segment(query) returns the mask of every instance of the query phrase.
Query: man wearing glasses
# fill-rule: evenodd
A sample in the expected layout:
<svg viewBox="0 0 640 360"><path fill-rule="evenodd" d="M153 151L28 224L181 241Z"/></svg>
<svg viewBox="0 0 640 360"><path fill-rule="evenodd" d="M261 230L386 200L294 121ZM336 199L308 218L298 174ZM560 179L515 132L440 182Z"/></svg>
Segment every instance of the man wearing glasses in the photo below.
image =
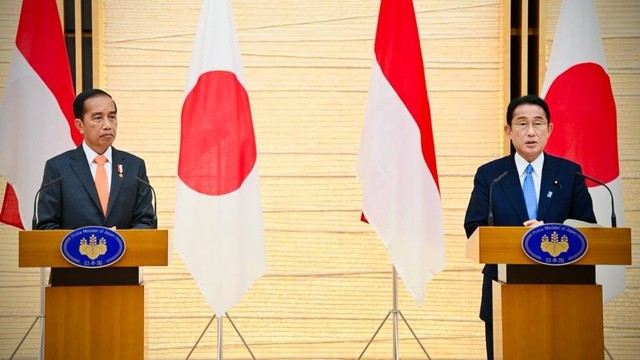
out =
<svg viewBox="0 0 640 360"><path fill-rule="evenodd" d="M534 95L528 95L511 101L507 109L505 132L515 148L515 153L479 166L474 178L474 185L466 213L464 227L468 238L480 226L488 225L490 202L494 226L519 226L532 227L547 223L561 223L568 219L574 219L595 223L596 219L593 211L592 200L583 177L577 174L581 172L581 166L574 162L545 153L544 148L554 128L548 106L544 100ZM492 280L497 280L497 264L486 264L483 270L483 279L480 317L485 323L487 359L493 359L492 286ZM489 199L490 187L493 182L492 199Z"/></svg>

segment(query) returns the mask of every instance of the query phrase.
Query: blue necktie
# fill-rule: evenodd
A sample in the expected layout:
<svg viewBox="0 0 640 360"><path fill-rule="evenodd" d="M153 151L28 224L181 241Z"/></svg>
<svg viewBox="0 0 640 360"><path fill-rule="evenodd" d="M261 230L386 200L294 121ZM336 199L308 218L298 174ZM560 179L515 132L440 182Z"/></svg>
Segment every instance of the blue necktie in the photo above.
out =
<svg viewBox="0 0 640 360"><path fill-rule="evenodd" d="M529 219L537 219L537 204L536 193L533 179L532 174L533 168L530 163L526 168L526 175L523 184L523 191Z"/></svg>

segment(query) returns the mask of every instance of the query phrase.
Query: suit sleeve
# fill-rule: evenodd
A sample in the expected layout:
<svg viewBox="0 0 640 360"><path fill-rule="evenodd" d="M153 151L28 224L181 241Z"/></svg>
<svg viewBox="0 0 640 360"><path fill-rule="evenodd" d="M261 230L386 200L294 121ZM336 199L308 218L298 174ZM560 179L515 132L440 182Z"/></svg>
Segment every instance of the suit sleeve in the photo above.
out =
<svg viewBox="0 0 640 360"><path fill-rule="evenodd" d="M156 219L152 201L153 197L152 194L152 190L150 186L138 181L137 186L136 199L135 206L131 223L131 228L136 229L150 229L157 228L157 219ZM147 176L145 164L143 160L142 162L137 175L138 177L148 183L150 182Z"/></svg>
<svg viewBox="0 0 640 360"><path fill-rule="evenodd" d="M584 221L591 223L597 223L593 208L593 203L584 178L576 174L574 179L572 200L569 218ZM577 172L582 172L580 164L577 167Z"/></svg>
<svg viewBox="0 0 640 360"><path fill-rule="evenodd" d="M464 226L467 238L471 236L478 226L487 226L487 220L489 209L488 193L489 185L479 168L474 177L474 185L467 209L464 222Z"/></svg>
<svg viewBox="0 0 640 360"><path fill-rule="evenodd" d="M49 185L45 185L60 177L60 173L51 160L46 162L43 177L40 193L37 200L37 223L33 225L33 229L39 229L43 230L58 229L62 228L62 197L61 182L53 183Z"/></svg>

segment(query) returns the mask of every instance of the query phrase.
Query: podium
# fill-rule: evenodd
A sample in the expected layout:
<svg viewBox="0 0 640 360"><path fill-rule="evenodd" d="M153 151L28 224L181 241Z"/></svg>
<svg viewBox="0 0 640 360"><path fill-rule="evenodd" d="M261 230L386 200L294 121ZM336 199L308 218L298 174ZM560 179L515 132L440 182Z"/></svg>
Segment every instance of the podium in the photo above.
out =
<svg viewBox="0 0 640 360"><path fill-rule="evenodd" d="M103 277L99 285L91 285L91 279L87 279L82 286L47 286L45 290L44 354L46 360L90 359L94 360L121 359L143 359L145 351L144 284L126 285L118 285L117 272L113 279ZM116 230L126 243L126 251L120 260L106 268L137 268L143 266L166 266L168 262L168 231L151 229ZM47 267L63 269L76 267L65 259L62 255L60 246L62 241L71 230L35 230L19 232L19 267ZM88 272L99 271L104 269L87 269L77 268Z"/></svg>
<svg viewBox="0 0 640 360"><path fill-rule="evenodd" d="M603 311L602 286L595 283L595 265L631 265L631 228L577 227L587 240L589 249L582 258L570 265L560 266L542 265L530 259L522 249L522 239L530 228L520 227L479 227L466 242L466 256L473 261L484 264L498 264L498 281L494 281L492 288L493 301L494 359L544 359L604 359Z"/></svg>

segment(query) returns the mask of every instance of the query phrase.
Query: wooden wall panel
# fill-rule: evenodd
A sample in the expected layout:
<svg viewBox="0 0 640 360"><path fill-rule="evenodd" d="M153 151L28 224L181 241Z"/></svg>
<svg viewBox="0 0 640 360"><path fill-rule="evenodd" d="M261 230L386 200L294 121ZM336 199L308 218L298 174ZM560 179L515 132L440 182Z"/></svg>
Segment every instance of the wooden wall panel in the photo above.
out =
<svg viewBox="0 0 640 360"><path fill-rule="evenodd" d="M391 307L391 266L385 248L366 224L359 222L361 189L355 175L358 148L366 103L379 1L302 1L232 0L256 135L264 212L268 270L229 313L258 359L356 359ZM399 281L399 307L434 359L481 359L484 355L484 326L477 316L480 297L481 267L464 258L463 218L477 166L504 153L502 127L504 122L503 61L505 51L500 40L502 0L414 0L422 43L438 163L446 239L447 267L427 285L426 304L417 307ZM150 179L157 192L160 227L172 230L181 105L201 1L102 0L104 28L100 78L103 86L116 100L121 115L116 146L146 158ZM640 5L630 0L602 0L597 3L618 109L620 151L625 197L625 224L640 229L640 167L637 119L640 112L639 62L640 34L636 19L640 16ZM149 345L149 359L184 359L213 314L176 252L169 267L145 270ZM38 311L38 270L17 268L16 230L0 224L0 358L8 358ZM624 294L605 306L605 343L616 359L632 359L640 350L640 269L640 241L634 231L634 264L627 272L628 286ZM11 49L21 1L6 0L0 4L0 49ZM387 323L367 352L367 359L391 358L391 323ZM249 358L229 323L224 323L224 355L228 360ZM402 359L425 358L404 324L400 323ZM216 357L215 321L191 358L200 359ZM547 0L547 51L552 43L560 0ZM33 358L37 347L37 327L20 350L20 358ZM10 51L0 51L0 79L5 79ZM4 191L4 179L0 179L0 198Z"/></svg>

